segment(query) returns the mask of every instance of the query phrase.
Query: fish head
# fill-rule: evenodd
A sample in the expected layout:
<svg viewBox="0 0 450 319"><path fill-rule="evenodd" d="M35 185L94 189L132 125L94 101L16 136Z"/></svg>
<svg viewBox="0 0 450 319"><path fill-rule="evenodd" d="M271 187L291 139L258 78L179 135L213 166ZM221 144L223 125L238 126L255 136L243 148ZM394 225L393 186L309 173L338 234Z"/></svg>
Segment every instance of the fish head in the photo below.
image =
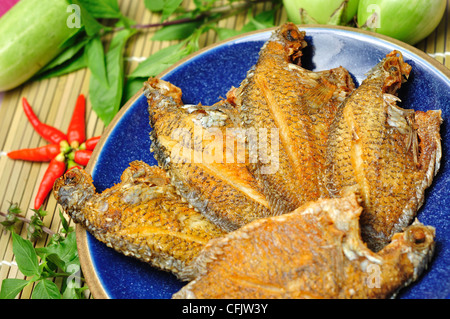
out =
<svg viewBox="0 0 450 319"><path fill-rule="evenodd" d="M402 83L406 82L408 78L412 68L408 63L404 62L403 56L400 51L395 50L387 54L385 58L381 61L367 74L367 79L364 81L380 81L382 86L383 93L395 94L400 87Z"/></svg>
<svg viewBox="0 0 450 319"><path fill-rule="evenodd" d="M87 200L95 194L95 188L92 182L92 179L90 175L82 169L74 168L67 172L54 183L53 190L54 197L67 213L71 213L73 211L77 211L81 210Z"/></svg>
<svg viewBox="0 0 450 319"><path fill-rule="evenodd" d="M283 55L288 63L292 63L294 64L301 65L300 59L302 55L302 49L308 46L304 38L306 33L298 29L295 24L291 23L287 23L276 30L271 36L269 40L265 45L261 51L261 56L266 50L272 54L276 54Z"/></svg>

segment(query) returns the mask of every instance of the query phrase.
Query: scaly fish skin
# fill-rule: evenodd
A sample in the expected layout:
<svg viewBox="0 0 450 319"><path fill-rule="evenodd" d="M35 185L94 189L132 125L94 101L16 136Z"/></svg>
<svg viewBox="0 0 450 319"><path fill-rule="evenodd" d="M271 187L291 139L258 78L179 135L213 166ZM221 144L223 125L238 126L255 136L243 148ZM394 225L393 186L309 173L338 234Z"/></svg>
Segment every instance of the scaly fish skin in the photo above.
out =
<svg viewBox="0 0 450 319"><path fill-rule="evenodd" d="M152 77L145 84L145 91L148 101L150 124L153 129L150 136L155 157L171 178L172 183L180 194L196 209L226 231L232 231L255 219L272 215L267 201L261 192L260 187L248 170L245 163L247 155L244 150L242 160L238 161L239 154L228 151L227 142L238 136L233 136L234 123L232 119L235 112L224 100L213 106L189 105L183 105L181 98L181 90L170 83Z"/></svg>
<svg viewBox="0 0 450 319"><path fill-rule="evenodd" d="M291 213L258 220L220 238L213 239L186 269L181 275L192 280L178 292L172 298L219 298L223 299L268 298L354 298L359 299L392 297L404 286L417 279L430 260L434 250L434 241L435 231L433 227L425 226L417 221L403 232L395 235L391 243L378 253L370 251L360 237L359 217L362 210L354 194L350 194L345 197L334 199L323 199L308 203Z"/></svg>
<svg viewBox="0 0 450 319"><path fill-rule="evenodd" d="M275 31L271 37L261 50L258 62L248 73L246 78L237 89L233 90L233 101L238 109L244 129L253 129L258 132L265 130L278 133L279 146L274 146L269 139L267 149L272 151L269 155L261 151L256 143L249 145L250 152L258 152L258 162L249 164L249 169L263 186L263 190L273 210L280 214L290 212L306 202L328 195L322 177L325 161L325 146L329 127L339 104L347 97L354 88L352 78L343 67L319 72L308 71L300 66L301 51L306 45L304 32L300 32L294 24L288 23ZM269 163L277 163L276 169L266 170Z"/></svg>
<svg viewBox="0 0 450 319"><path fill-rule="evenodd" d="M404 60L400 52L393 51L371 71L360 87L355 90L341 106L330 129L330 135L328 140L325 181L330 196L340 196L349 190L354 190L361 194L364 210L361 219L363 237L371 248L377 251L389 242L394 233L398 232L411 223L423 200L425 188L429 186L439 166L441 150L439 132L441 120L440 111L417 112L402 109L395 104L398 100L395 94L409 75L411 68Z"/></svg>
<svg viewBox="0 0 450 319"><path fill-rule="evenodd" d="M223 231L193 209L177 195L168 177L163 170L157 167L151 167L141 161L135 161L123 172L120 183L104 191L100 194L96 193L90 176L82 169L73 169L69 171L54 184L54 195L58 202L76 223L82 224L95 238L125 255L134 257L163 270L169 271L176 275L188 265L210 239L224 235Z"/></svg>

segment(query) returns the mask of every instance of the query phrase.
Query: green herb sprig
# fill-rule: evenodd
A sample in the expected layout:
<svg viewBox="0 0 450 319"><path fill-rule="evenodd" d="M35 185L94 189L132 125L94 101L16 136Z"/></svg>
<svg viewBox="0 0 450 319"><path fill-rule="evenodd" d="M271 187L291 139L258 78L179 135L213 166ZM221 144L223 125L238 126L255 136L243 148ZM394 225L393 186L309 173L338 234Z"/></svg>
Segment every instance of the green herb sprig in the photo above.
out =
<svg viewBox="0 0 450 319"><path fill-rule="evenodd" d="M89 288L83 286L84 280L82 276L76 243L76 238L74 230L68 223L61 212L59 212L63 227L58 234L43 226L42 218L47 213L42 210L34 210L35 214L30 220L20 215L21 211L16 204L11 204L8 213L0 213L5 219L1 224L5 226L5 230L12 230L12 241L13 251L17 265L22 274L29 278L21 279L11 278L3 279L0 291L0 299L13 299L27 286L35 284L31 297L33 299L85 299L84 291ZM14 232L14 226L18 221L26 222L28 234L26 240ZM40 248L33 247L32 241L41 237L44 232L51 236L49 243L44 247ZM64 278L60 288L53 280L57 278Z"/></svg>
<svg viewBox="0 0 450 319"><path fill-rule="evenodd" d="M215 31L221 40L241 33L274 26L274 15L281 5L281 0L192 0L195 7L191 11L184 8L181 0L142 0L148 10L161 16L160 23L139 25L132 19L123 15L120 10L117 0L67 0L72 4L80 6L81 26L79 31L64 44L65 50L45 67L35 76L34 80L44 79L63 75L87 67L91 73L89 88L89 98L93 109L105 125L109 124L122 105L142 87L142 83L149 77L158 75L162 71L183 58L199 49L199 39L202 34L210 30ZM124 74L124 54L127 43L135 34L153 28L159 28L152 37L152 41L165 41L178 40L178 43L157 52L144 61L130 74ZM249 17L249 22L240 30L220 28L218 22L231 16L239 14L247 10ZM256 5L261 3L273 3L273 8L256 16L252 14ZM112 37L111 41L105 41L106 36Z"/></svg>

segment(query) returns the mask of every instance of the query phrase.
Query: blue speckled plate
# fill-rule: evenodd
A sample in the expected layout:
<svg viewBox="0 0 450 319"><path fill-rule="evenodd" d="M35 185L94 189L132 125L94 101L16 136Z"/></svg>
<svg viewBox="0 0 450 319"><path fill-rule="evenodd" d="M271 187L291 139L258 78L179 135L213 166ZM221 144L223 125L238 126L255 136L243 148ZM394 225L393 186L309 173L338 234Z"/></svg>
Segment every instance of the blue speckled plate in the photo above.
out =
<svg viewBox="0 0 450 319"><path fill-rule="evenodd" d="M399 298L450 298L450 201L449 197L450 181L448 148L450 140L447 125L450 114L450 71L422 52L410 46L389 38L343 27L305 26L308 46L304 53L303 66L312 70L322 70L342 66L348 69L358 84L364 78L364 74L382 59L386 54L394 49L401 51L413 70L408 82L399 93L403 107L419 110L441 109L444 121L441 132L444 152L440 171L426 194L426 201L417 216L422 223L436 227L436 252L430 268L417 282L402 291ZM248 69L256 62L260 48L270 35L271 29L249 34L226 41L200 51L163 73L162 78L182 88L184 102L191 104L201 103L208 105L218 101L233 86L237 87L244 78ZM77 237L83 271L94 298L169 298L184 285L169 273L159 271L144 263L120 254L102 244L81 228L77 226ZM120 181L121 174L132 160L142 160L150 164L157 164L150 152L148 115L146 99L141 90L120 112L106 130L87 169L92 175L99 192Z"/></svg>

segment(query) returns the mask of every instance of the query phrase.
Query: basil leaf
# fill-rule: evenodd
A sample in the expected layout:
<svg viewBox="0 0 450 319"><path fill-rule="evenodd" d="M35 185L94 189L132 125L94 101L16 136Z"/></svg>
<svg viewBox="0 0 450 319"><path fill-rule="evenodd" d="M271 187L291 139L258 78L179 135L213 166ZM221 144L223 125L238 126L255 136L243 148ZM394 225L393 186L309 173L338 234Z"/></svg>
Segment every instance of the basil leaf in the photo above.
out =
<svg viewBox="0 0 450 319"><path fill-rule="evenodd" d="M95 77L90 77L89 94L91 103L93 109L96 113L106 125L111 121L119 109L121 102L123 90L124 74L123 52L127 40L137 31L128 29L124 29L117 33L113 38L110 44L109 50L106 55L106 73L108 81L107 84L99 80Z"/></svg>
<svg viewBox="0 0 450 319"><path fill-rule="evenodd" d="M179 40L184 39L193 34L196 29L203 23L201 22L187 22L187 23L171 25L163 27L156 32L152 38L152 40L163 41Z"/></svg>
<svg viewBox="0 0 450 319"><path fill-rule="evenodd" d="M37 74L36 76L32 78L33 81L36 80L48 79L49 78L61 76L78 70L87 67L86 60L84 56L84 50L81 52L79 52L69 60L60 65L49 70L45 72Z"/></svg>
<svg viewBox="0 0 450 319"><path fill-rule="evenodd" d="M124 104L129 100L143 87L143 83L149 78L147 77L138 77L134 78L128 78L125 84L124 89L122 100L122 104Z"/></svg>
<svg viewBox="0 0 450 319"><path fill-rule="evenodd" d="M226 28L217 28L219 27L214 28L219 38L219 40L223 40L237 35L261 29L273 27L274 25L274 16L276 12L276 8L272 10L264 11L254 17L249 14L249 22L242 27L241 30L230 29Z"/></svg>
<svg viewBox="0 0 450 319"><path fill-rule="evenodd" d="M86 46L85 50L85 54L87 65L91 72L93 76L97 77L99 81L104 83L107 87L108 81L106 73L105 56L102 42L100 36L96 36L89 41Z"/></svg>
<svg viewBox="0 0 450 319"><path fill-rule="evenodd" d="M39 281L38 282L34 288L31 297L33 299L61 299L61 296L58 288L55 283L47 279L43 279Z"/></svg>
<svg viewBox="0 0 450 319"><path fill-rule="evenodd" d="M190 53L185 47L183 49L184 43L180 43L165 48L158 51L142 62L138 66L128 77L133 78L141 77L146 78L157 75L176 62Z"/></svg>
<svg viewBox="0 0 450 319"><path fill-rule="evenodd" d="M224 40L226 39L240 34L244 32L242 32L234 29L224 28L214 28L218 36L219 40Z"/></svg>
<svg viewBox="0 0 450 319"><path fill-rule="evenodd" d="M163 0L144 0L144 3L147 9L153 12L158 12L163 10L165 1Z"/></svg>
<svg viewBox="0 0 450 319"><path fill-rule="evenodd" d="M164 3L163 9L162 10L162 14L161 21L165 21L169 16L173 14L180 5L181 4L183 0L165 0Z"/></svg>
<svg viewBox="0 0 450 319"><path fill-rule="evenodd" d="M89 39L86 38L76 43L72 46L67 48L66 50L61 53L54 59L38 72L38 74L41 74L46 72L68 61L84 48L84 47L88 42Z"/></svg>
<svg viewBox="0 0 450 319"><path fill-rule="evenodd" d="M65 266L78 258L78 255L76 241L76 236L75 232L71 232L73 233L68 234L66 238L55 245L52 245L47 247L37 248L36 251L39 256L44 257L51 261L57 265L63 270L66 271L66 267Z"/></svg>
<svg viewBox="0 0 450 319"><path fill-rule="evenodd" d="M85 30L88 36L92 36L96 34L102 29L103 29L103 25L98 22L87 9L87 8L81 3L86 1L81 0L69 0L70 3L78 5L80 7L81 17L81 21L85 28Z"/></svg>
<svg viewBox="0 0 450 319"><path fill-rule="evenodd" d="M66 232L64 233L69 234L73 229L74 228L70 227L68 222L64 216L61 210L60 209L59 214L60 218L62 226L63 226L63 231L61 232Z"/></svg>
<svg viewBox="0 0 450 319"><path fill-rule="evenodd" d="M81 5L95 18L120 18L122 15L117 0L78 0Z"/></svg>
<svg viewBox="0 0 450 319"><path fill-rule="evenodd" d="M250 22L245 25L242 30L242 31L247 32L266 28L273 27L274 25L274 16L276 12L275 8L272 10L264 11L254 17L250 17Z"/></svg>
<svg viewBox="0 0 450 319"><path fill-rule="evenodd" d="M19 294L22 289L26 287L29 283L29 281L22 279L8 278L10 279L3 279L2 284L0 292L0 299L13 299Z"/></svg>
<svg viewBox="0 0 450 319"><path fill-rule="evenodd" d="M12 233L13 243L13 251L19 270L26 276L32 276L40 274L38 260L36 252L30 241L24 239L19 235L15 233Z"/></svg>

